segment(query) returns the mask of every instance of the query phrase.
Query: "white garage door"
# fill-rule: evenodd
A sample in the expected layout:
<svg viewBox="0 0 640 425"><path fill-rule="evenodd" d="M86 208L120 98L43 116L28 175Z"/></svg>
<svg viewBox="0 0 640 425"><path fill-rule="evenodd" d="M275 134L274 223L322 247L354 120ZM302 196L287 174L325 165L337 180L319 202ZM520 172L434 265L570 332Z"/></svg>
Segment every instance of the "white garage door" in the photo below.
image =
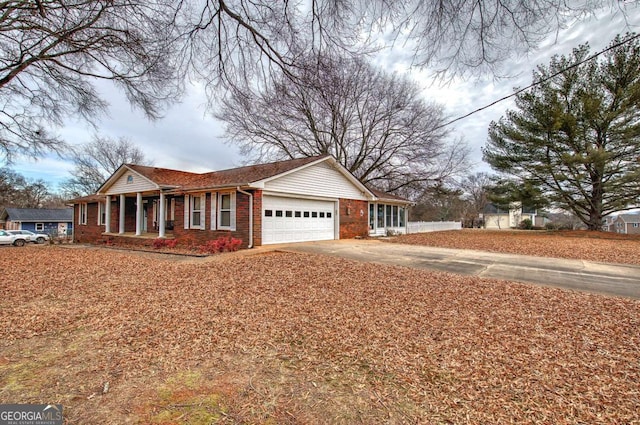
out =
<svg viewBox="0 0 640 425"><path fill-rule="evenodd" d="M333 240L335 233L335 203L331 201L326 201L279 197L264 195L263 200L262 225L262 243L267 244L324 240Z"/></svg>

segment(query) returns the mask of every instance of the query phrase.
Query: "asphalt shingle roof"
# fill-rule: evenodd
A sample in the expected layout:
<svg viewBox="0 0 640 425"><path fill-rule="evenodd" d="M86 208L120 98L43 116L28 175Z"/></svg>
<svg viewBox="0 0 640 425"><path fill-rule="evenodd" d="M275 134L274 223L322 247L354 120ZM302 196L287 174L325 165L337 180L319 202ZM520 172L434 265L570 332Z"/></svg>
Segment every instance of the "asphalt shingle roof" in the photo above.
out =
<svg viewBox="0 0 640 425"><path fill-rule="evenodd" d="M8 215L8 219L12 221L31 222L71 222L73 215L73 209L69 208L60 209L60 208L55 209L37 208L6 208L6 214Z"/></svg>
<svg viewBox="0 0 640 425"><path fill-rule="evenodd" d="M640 223L640 214L622 214L618 216L626 223Z"/></svg>
<svg viewBox="0 0 640 425"><path fill-rule="evenodd" d="M245 184L262 180L297 168L325 157L327 155L295 159L263 164L253 165L230 169L199 174L175 170L131 164L127 164L128 167L157 184L163 186L176 186L183 190L187 190L208 187L217 187L226 185Z"/></svg>

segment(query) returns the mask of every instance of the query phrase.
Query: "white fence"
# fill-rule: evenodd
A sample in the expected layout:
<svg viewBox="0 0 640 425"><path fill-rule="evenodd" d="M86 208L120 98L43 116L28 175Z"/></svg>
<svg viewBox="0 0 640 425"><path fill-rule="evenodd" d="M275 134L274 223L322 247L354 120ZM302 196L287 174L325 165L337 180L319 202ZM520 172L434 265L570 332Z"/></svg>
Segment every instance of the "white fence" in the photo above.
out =
<svg viewBox="0 0 640 425"><path fill-rule="evenodd" d="M454 230L460 230L462 227L462 223L453 221L431 222L425 222L422 221L418 222L407 222L407 233L420 233L437 231Z"/></svg>

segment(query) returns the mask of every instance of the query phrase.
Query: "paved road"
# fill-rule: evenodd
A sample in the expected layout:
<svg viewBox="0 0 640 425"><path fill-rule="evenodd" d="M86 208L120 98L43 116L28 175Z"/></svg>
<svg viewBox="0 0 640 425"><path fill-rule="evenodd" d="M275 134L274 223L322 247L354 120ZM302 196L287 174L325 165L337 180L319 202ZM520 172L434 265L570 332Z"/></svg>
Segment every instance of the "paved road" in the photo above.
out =
<svg viewBox="0 0 640 425"><path fill-rule="evenodd" d="M440 248L390 243L374 240L341 240L306 243L291 244L278 248L283 250L330 255L362 261L444 271L461 274L523 282L640 299L640 266L609 264L587 261L549 258L493 253L482 251Z"/></svg>

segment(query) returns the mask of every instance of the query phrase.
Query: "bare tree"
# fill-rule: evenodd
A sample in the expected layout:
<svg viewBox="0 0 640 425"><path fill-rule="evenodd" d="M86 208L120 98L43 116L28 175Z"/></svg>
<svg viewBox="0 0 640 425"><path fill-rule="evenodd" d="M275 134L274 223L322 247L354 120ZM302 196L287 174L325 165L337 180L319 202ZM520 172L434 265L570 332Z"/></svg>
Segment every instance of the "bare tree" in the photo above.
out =
<svg viewBox="0 0 640 425"><path fill-rule="evenodd" d="M95 86L97 80L109 80L123 90L131 104L142 109L150 119L159 117L162 105L176 97L181 87L174 48L177 32L174 22L175 9L170 0L153 0L142 2L131 0L45 0L27 1L8 0L0 2L0 153L9 162L13 155L24 153L37 157L43 150L60 148L63 142L52 130L70 116L78 116L91 121L106 110L107 105Z"/></svg>
<svg viewBox="0 0 640 425"><path fill-rule="evenodd" d="M28 208L41 208L50 195L45 183L41 178L35 181L29 180L20 174L8 168L0 168L0 206L5 207Z"/></svg>
<svg viewBox="0 0 640 425"><path fill-rule="evenodd" d="M442 106L424 101L417 86L407 79L377 70L361 59L321 57L308 60L308 67L300 67L295 82L282 74L263 90L237 90L224 100L216 117L226 123L226 134L230 140L240 145L242 152L252 161L281 159L330 154L365 184L392 191L442 180L464 167L467 149L463 144L447 145L448 130L438 129L444 118Z"/></svg>
<svg viewBox="0 0 640 425"><path fill-rule="evenodd" d="M464 214L466 223L469 227L475 227L479 222L481 214L489 202L488 195L488 189L494 182L489 174L482 172L466 175L460 181L457 186L462 192L462 197L465 202L465 210Z"/></svg>
<svg viewBox="0 0 640 425"><path fill-rule="evenodd" d="M461 196L462 194L459 189L442 185L438 185L425 189L421 196L415 199L416 203L410 210L410 221L458 221L462 219L464 213L465 203Z"/></svg>
<svg viewBox="0 0 640 425"><path fill-rule="evenodd" d="M106 180L111 175L124 163L132 163L144 165L150 165L149 161L145 159L144 153L129 140L123 137L117 140L95 135L92 141L76 148L73 152L72 160L75 165L74 169L71 173L72 177L61 185L63 193L69 197L77 197L95 193Z"/></svg>
<svg viewBox="0 0 640 425"><path fill-rule="evenodd" d="M507 58L535 49L538 43L576 19L589 16L611 2L603 0L589 0L581 2L568 2L564 0L489 1L467 0L352 0L317 0L310 2L269 2L245 0L207 0L203 6L181 1L181 21L186 39L184 57L209 84L211 91L217 90L219 83L233 83L259 72L275 68L287 73L296 68L301 57L312 54L371 52L392 44L402 44L408 52L413 65L430 68L445 76L497 71ZM624 14L624 6L618 6Z"/></svg>
<svg viewBox="0 0 640 425"><path fill-rule="evenodd" d="M311 2L237 0L147 0L0 0L0 155L9 162L15 154L41 155L44 150L60 148L63 142L54 132L69 116L78 116L93 122L108 106L95 87L96 80L110 81L123 90L131 104L140 108L151 118L160 117L163 105L181 95L185 76L204 81L211 100L229 87L243 87L267 79L274 70L290 77L298 74L299 60L310 55L339 52L357 54L374 51L391 43L401 43L411 49L415 66L427 66L454 75L473 70L482 72L495 70L510 54L534 48L539 41L574 18L583 16L610 2L603 0L587 0L577 6L565 0L529 0L520 2L463 0L422 1L418 0L315 0Z"/></svg>

